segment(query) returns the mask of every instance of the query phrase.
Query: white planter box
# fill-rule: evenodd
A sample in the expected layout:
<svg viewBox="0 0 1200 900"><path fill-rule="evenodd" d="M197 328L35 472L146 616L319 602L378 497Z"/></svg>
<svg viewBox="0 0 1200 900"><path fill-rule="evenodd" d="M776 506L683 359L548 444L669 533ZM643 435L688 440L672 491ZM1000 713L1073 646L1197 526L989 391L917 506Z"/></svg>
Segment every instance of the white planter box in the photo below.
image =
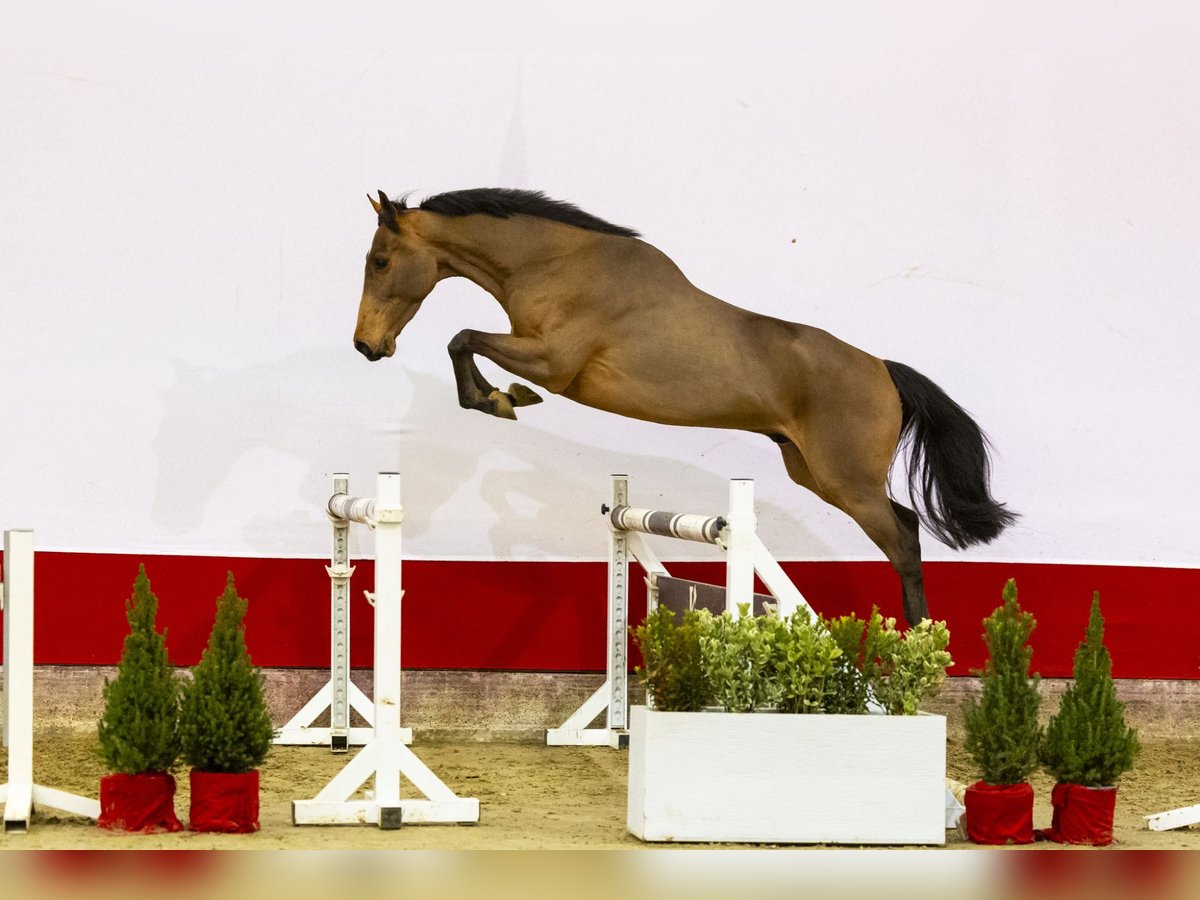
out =
<svg viewBox="0 0 1200 900"><path fill-rule="evenodd" d="M945 840L945 717L932 715L888 716L793 715L776 713L664 712L631 707L627 825L630 832L645 841L880 844L943 844Z"/></svg>

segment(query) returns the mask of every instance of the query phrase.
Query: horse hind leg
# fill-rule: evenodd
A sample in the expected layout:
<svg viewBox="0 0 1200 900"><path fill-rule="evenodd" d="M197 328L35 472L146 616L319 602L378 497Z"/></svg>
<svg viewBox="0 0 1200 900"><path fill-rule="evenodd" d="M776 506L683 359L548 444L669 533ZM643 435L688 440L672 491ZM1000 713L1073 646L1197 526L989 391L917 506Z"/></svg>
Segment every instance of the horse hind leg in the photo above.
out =
<svg viewBox="0 0 1200 900"><path fill-rule="evenodd" d="M890 504L900 527L903 552L906 563L902 568L893 564L901 578L904 596L905 617L909 624L914 624L929 616L924 586L919 535L919 518L914 511L891 499Z"/></svg>
<svg viewBox="0 0 1200 900"><path fill-rule="evenodd" d="M828 474L822 479L815 474L807 458L793 442L780 443L786 470L792 480L814 492L818 497L849 515L884 554L899 577L902 585L904 617L911 626L929 616L924 588L917 516L913 511L890 499L886 492L886 478L848 478L845 472L837 479Z"/></svg>
<svg viewBox="0 0 1200 900"><path fill-rule="evenodd" d="M902 587L904 616L909 625L915 625L929 616L923 581L922 566L916 513L891 500L882 488L878 493L860 494L839 497L834 504L847 513L886 556L900 579Z"/></svg>

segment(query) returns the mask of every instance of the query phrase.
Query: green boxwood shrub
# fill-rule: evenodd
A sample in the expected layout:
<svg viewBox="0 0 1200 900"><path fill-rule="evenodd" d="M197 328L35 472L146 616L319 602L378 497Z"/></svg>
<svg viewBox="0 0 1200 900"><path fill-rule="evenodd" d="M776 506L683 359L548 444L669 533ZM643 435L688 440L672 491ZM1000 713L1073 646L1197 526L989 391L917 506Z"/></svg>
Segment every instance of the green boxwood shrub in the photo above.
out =
<svg viewBox="0 0 1200 900"><path fill-rule="evenodd" d="M660 605L638 626L631 630L643 657L643 665L636 669L655 708L673 711L699 711L710 703L710 693L701 662L701 636L712 617L706 610L687 610L678 623L672 609Z"/></svg>
<svg viewBox="0 0 1200 900"><path fill-rule="evenodd" d="M827 621L802 609L783 620L776 615L733 617L727 612L715 617L704 611L688 610L679 621L673 611L661 606L632 631L646 664L638 669L654 708L666 711L695 711L714 704L734 713L769 708L792 713L864 714L873 695L890 714L915 714L922 701L938 692L951 661L947 648L950 637L944 623L925 622L904 634L896 630L896 619L884 619L876 609L867 621L850 615Z"/></svg>
<svg viewBox="0 0 1200 900"><path fill-rule="evenodd" d="M840 685L836 678L843 652L837 641L827 628L816 627L808 610L799 608L787 620L772 616L762 617L763 627L773 638L769 654L771 662L767 692L771 694L776 708L787 713L815 713L829 711L835 693Z"/></svg>
<svg viewBox="0 0 1200 900"><path fill-rule="evenodd" d="M746 614L747 610L743 608L739 617L733 618L728 611L703 621L704 626L699 636L701 665L705 680L716 703L731 712L748 712L773 703L776 697L775 666L775 629L771 628L766 617L755 617Z"/></svg>

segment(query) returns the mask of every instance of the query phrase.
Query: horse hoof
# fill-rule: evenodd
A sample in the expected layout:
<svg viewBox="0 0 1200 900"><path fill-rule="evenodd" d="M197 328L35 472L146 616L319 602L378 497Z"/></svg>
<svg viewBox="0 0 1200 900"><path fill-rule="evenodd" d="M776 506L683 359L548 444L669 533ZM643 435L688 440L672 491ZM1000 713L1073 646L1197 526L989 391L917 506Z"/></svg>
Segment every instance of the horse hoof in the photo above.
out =
<svg viewBox="0 0 1200 900"><path fill-rule="evenodd" d="M505 393L498 390L493 390L489 396L492 406L491 413L498 417L513 420L517 419L513 406L513 404Z"/></svg>
<svg viewBox="0 0 1200 900"><path fill-rule="evenodd" d="M538 394L529 388L521 384L514 383L510 385L507 392L507 396L514 407L519 407L528 406L543 402L543 398Z"/></svg>

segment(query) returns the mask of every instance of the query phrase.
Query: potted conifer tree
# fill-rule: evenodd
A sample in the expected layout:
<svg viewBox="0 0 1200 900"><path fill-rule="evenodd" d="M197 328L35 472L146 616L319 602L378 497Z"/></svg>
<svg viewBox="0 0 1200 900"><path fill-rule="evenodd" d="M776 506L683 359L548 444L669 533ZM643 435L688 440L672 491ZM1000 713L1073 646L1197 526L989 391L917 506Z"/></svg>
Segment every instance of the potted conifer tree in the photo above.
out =
<svg viewBox="0 0 1200 900"><path fill-rule="evenodd" d="M1057 780L1052 793L1053 818L1051 828L1040 834L1056 842L1100 846L1111 844L1118 777L1131 768L1139 747L1136 731L1125 723L1123 705L1117 698L1111 673L1112 661L1104 642L1104 624L1097 591L1094 596L1085 637L1074 657L1073 682L1064 695L1057 713L1050 719L1039 756L1044 769Z"/></svg>
<svg viewBox="0 0 1200 900"><path fill-rule="evenodd" d="M192 680L183 687L179 727L183 760L192 767L189 775L191 791L189 828L194 831L244 833L259 829L259 767L271 747L273 729L264 699L262 673L253 666L245 641L244 618L248 602L237 595L233 575L229 572L224 592L217 601L215 619L207 646L198 665L194 667Z"/></svg>
<svg viewBox="0 0 1200 900"><path fill-rule="evenodd" d="M144 565L139 567L132 597L126 601L126 616L130 630L125 639L115 680L105 682L103 691L105 706L98 728L100 753L111 774L101 777L99 827L111 830L135 832L178 831L183 827L174 813L175 780L171 772L179 754L178 718L179 686L165 646L165 633L156 631L157 597L152 593Z"/></svg>
<svg viewBox="0 0 1200 900"><path fill-rule="evenodd" d="M963 704L966 733L965 745L981 772L983 779L966 789L964 801L966 834L974 842L984 844L1029 844L1035 840L1033 825L1033 790L1027 779L1038 766L1038 750L1043 731L1037 719L1040 704L1039 675L1030 673L1032 649L1028 642L1036 625L1033 615L1020 609L1015 581L1010 579L1003 590L1004 603L984 621L984 639L989 655L980 674L982 695Z"/></svg>

